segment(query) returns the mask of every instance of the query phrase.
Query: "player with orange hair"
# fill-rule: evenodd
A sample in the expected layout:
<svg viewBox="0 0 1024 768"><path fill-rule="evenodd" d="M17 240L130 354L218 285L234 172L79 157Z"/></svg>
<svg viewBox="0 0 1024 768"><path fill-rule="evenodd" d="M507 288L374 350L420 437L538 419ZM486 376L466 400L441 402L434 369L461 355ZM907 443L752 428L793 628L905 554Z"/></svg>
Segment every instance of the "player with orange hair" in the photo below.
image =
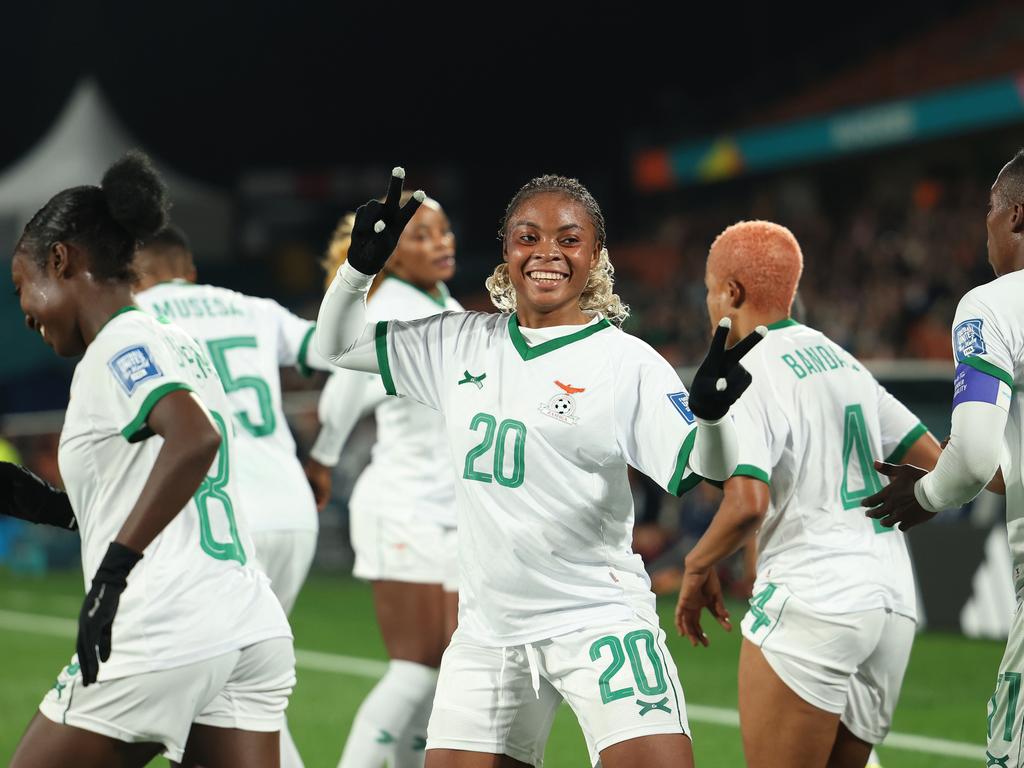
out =
<svg viewBox="0 0 1024 768"><path fill-rule="evenodd" d="M732 409L740 441L738 468L724 484L724 500L707 532L688 555L676 616L678 629L696 646L709 644L698 620L704 607L728 630L730 626L715 571L716 564L755 537L759 553L752 605L742 622L743 641L739 669L739 708L746 761L751 768L863 768L872 750L888 733L915 632L916 598L910 559L903 533L865 518L859 502L881 488L872 458L933 467L940 447L918 418L885 390L853 357L821 333L797 322L789 316L804 265L800 246L788 228L764 220L735 223L719 235L710 249L706 267L707 304L713 326L727 316L736 339L760 324L770 329L767 338L742 359L755 381Z"/></svg>

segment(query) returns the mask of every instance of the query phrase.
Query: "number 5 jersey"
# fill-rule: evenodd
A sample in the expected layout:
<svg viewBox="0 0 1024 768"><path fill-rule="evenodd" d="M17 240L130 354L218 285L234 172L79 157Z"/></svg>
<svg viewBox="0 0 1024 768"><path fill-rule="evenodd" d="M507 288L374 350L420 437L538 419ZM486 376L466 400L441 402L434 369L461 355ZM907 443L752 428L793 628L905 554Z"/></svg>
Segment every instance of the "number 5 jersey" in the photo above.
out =
<svg viewBox="0 0 1024 768"><path fill-rule="evenodd" d="M223 438L207 477L183 509L150 544L129 577L112 629L112 655L99 671L100 681L192 663L275 637L291 637L290 628L265 576L252 566L252 545L237 491L237 469L233 460L232 411L214 368L205 352L179 327L159 321L133 306L117 312L98 333L75 369L58 452L60 471L79 525L86 591L107 549L138 500L164 442L145 423L151 411L163 397L180 390L193 393L208 410Z"/></svg>

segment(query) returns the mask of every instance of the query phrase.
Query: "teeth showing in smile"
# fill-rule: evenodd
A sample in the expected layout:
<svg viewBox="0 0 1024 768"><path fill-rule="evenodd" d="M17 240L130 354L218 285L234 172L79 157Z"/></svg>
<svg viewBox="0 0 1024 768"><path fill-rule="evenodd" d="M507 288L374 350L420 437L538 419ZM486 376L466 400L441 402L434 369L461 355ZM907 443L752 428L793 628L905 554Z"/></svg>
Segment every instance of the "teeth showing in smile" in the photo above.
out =
<svg viewBox="0 0 1024 768"><path fill-rule="evenodd" d="M528 273L528 277L540 281L549 281L556 282L567 278L567 275L555 272L539 271L533 271Z"/></svg>

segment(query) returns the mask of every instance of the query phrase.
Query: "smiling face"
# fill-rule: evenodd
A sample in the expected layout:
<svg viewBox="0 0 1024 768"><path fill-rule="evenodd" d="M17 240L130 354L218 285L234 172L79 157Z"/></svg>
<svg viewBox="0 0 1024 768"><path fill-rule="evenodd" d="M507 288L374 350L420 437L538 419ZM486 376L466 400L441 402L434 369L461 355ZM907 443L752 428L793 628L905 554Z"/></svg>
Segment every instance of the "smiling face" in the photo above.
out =
<svg viewBox="0 0 1024 768"><path fill-rule="evenodd" d="M414 284L428 289L451 278L455 271L455 239L448 219L443 210L436 201L427 199L422 204L401 235L395 251L388 263L389 270L398 276Z"/></svg>
<svg viewBox="0 0 1024 768"><path fill-rule="evenodd" d="M64 244L59 243L50 250L45 267L40 267L37 262L25 248L19 247L15 252L12 262L12 278L27 327L41 334L44 341L60 356L68 357L82 354L86 346L77 322L77 304L68 274L68 250Z"/></svg>
<svg viewBox="0 0 1024 768"><path fill-rule="evenodd" d="M517 307L529 313L548 315L555 313L578 316L580 297L586 286L590 272L597 263L601 245L598 241L595 227L585 207L566 195L556 192L544 192L525 198L508 218L502 256L508 265L509 278L516 293Z"/></svg>

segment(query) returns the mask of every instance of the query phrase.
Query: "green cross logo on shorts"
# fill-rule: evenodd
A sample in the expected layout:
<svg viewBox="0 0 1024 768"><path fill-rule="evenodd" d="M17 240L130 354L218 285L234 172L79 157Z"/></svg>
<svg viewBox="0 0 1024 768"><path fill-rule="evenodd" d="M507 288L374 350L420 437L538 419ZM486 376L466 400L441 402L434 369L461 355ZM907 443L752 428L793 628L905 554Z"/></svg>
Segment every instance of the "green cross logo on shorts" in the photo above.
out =
<svg viewBox="0 0 1024 768"><path fill-rule="evenodd" d="M997 758L987 751L986 754L987 759L986 768L990 768L993 766L999 766L1002 768L1007 768L1007 762L1009 755Z"/></svg>
<svg viewBox="0 0 1024 768"><path fill-rule="evenodd" d="M483 381L486 377L486 373L483 373L478 376L473 376L468 370L464 370L464 379L458 381L458 385L467 384L474 384L478 389L482 389L483 385Z"/></svg>
<svg viewBox="0 0 1024 768"><path fill-rule="evenodd" d="M639 716L641 717L654 710L659 710L671 714L671 709L667 706L668 698L665 697L656 702L648 702L637 699L635 703L640 706Z"/></svg>
<svg viewBox="0 0 1024 768"><path fill-rule="evenodd" d="M394 742L394 738L388 731L381 729L379 734L376 740L376 743L383 744L388 744Z"/></svg>

